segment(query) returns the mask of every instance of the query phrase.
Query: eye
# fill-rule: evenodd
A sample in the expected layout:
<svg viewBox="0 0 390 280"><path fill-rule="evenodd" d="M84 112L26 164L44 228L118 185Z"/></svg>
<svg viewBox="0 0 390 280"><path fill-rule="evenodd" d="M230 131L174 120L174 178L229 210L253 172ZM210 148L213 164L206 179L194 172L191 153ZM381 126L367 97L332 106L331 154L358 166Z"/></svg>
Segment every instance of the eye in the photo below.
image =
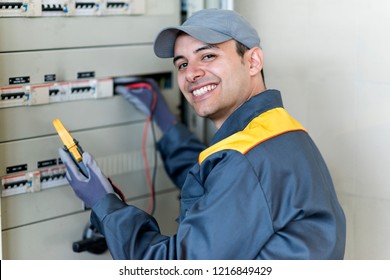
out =
<svg viewBox="0 0 390 280"><path fill-rule="evenodd" d="M216 56L215 54L205 54L202 58L202 60L206 61L214 59Z"/></svg>
<svg viewBox="0 0 390 280"><path fill-rule="evenodd" d="M178 70L181 70L187 67L188 63L184 62L186 63L178 63L176 67L177 67Z"/></svg>

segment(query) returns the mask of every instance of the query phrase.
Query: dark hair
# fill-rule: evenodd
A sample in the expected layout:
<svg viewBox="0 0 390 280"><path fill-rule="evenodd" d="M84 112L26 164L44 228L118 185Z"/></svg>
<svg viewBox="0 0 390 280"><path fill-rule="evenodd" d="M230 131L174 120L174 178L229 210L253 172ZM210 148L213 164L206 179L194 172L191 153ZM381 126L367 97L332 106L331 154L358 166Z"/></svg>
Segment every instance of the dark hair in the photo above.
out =
<svg viewBox="0 0 390 280"><path fill-rule="evenodd" d="M237 41L236 42L236 50L239 56L243 57L246 51L250 49L241 43Z"/></svg>
<svg viewBox="0 0 390 280"><path fill-rule="evenodd" d="M249 50L249 48L241 43L237 41L236 42L236 50L239 56L242 57L244 56L245 52ZM264 72L262 68L261 73L261 75L264 83L265 83Z"/></svg>

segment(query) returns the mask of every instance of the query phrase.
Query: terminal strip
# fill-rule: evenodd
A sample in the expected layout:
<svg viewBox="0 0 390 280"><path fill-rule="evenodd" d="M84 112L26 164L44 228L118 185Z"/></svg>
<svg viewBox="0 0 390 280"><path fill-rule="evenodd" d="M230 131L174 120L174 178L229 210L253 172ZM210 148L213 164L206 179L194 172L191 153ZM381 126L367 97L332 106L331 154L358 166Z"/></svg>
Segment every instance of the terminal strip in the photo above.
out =
<svg viewBox="0 0 390 280"><path fill-rule="evenodd" d="M12 107L19 106L23 106L28 105L29 97L29 90L27 87L23 86L12 86L14 87L10 87L0 88L0 108Z"/></svg>
<svg viewBox="0 0 390 280"><path fill-rule="evenodd" d="M33 12L34 12L32 0L28 1L24 0L14 1L8 1L10 0L2 1L0 0L0 17L17 17L34 16Z"/></svg>
<svg viewBox="0 0 390 280"><path fill-rule="evenodd" d="M0 9L4 10L8 10L13 9L11 10L18 9L22 8L24 4L22 3L24 2L15 2L3 1L5 2L0 2Z"/></svg>
<svg viewBox="0 0 390 280"><path fill-rule="evenodd" d="M88 16L131 15L136 15L145 14L146 0L18 0L14 1L8 0L0 0L0 17L41 17L64 16Z"/></svg>
<svg viewBox="0 0 390 280"><path fill-rule="evenodd" d="M53 166L46 166L30 172L11 174L4 175L1 179L1 185L2 189L1 196L3 197L32 192L37 192L42 190L65 185L68 183L65 176L66 172L66 167L59 161L57 165L57 160L55 160L55 164L53 161Z"/></svg>
<svg viewBox="0 0 390 280"><path fill-rule="evenodd" d="M74 13L71 15L76 16L97 16L101 15L102 8L101 3L101 1L97 0L96 1L86 0L77 0L75 3Z"/></svg>
<svg viewBox="0 0 390 280"><path fill-rule="evenodd" d="M100 79L80 80L69 82L64 82L48 84L36 85L15 86L0 88L0 108L3 108L19 106L29 106L62 102L90 99L94 99L112 97L113 95L113 78L108 78L106 79Z"/></svg>
<svg viewBox="0 0 390 280"><path fill-rule="evenodd" d="M71 15L74 10L74 3L71 2L73 1L65 0L41 0L41 16L67 16Z"/></svg>

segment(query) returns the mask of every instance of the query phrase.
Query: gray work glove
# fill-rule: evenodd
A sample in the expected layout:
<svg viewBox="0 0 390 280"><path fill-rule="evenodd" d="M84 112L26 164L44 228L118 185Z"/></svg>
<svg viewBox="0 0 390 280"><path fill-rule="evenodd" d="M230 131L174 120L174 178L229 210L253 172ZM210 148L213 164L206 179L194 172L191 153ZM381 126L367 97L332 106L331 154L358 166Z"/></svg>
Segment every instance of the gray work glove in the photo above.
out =
<svg viewBox="0 0 390 280"><path fill-rule="evenodd" d="M164 134L176 121L175 117L170 110L157 84L153 79L127 78L119 78L115 80L116 85L115 88L115 93L121 95L138 109L146 115L152 114L153 119ZM155 105L153 109L153 98L156 97Z"/></svg>
<svg viewBox="0 0 390 280"><path fill-rule="evenodd" d="M87 207L93 207L95 203L104 197L109 193L114 193L114 190L110 182L107 178L102 172L96 161L92 157L88 152L83 152L83 162L88 172L88 178L81 173L69 154L61 148L59 150L59 154L63 162L67 168L66 177L70 185L73 189L77 196L84 202Z"/></svg>

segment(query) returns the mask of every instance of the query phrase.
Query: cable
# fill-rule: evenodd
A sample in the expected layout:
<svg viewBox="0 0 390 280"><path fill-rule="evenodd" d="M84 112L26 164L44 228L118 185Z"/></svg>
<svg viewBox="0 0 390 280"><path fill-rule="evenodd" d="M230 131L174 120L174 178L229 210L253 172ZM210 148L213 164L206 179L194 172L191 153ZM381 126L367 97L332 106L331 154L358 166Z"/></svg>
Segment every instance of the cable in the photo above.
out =
<svg viewBox="0 0 390 280"><path fill-rule="evenodd" d="M142 141L142 154L143 158L146 177L150 192L148 204L147 211L150 215L154 214L156 204L155 199L155 184L157 168L157 161L156 138L154 125L153 118L153 113L154 113L157 101L157 94L153 86L154 85L153 81L135 80L133 83L125 85L126 88L132 90L143 89L147 89L147 92L151 94L152 96L151 104L150 108L150 112L146 120L143 132ZM154 150L154 165L153 174L151 178L150 172L146 146L147 142L147 137L149 126L151 124L151 131L153 136ZM122 92L121 94L127 99ZM146 94L145 92L141 94Z"/></svg>
<svg viewBox="0 0 390 280"><path fill-rule="evenodd" d="M132 90L140 90L141 94L145 94L142 102L151 102L151 107L147 106L149 113L146 120L143 132L142 141L142 154L144 163L144 167L148 186L150 191L148 205L146 211L151 215L153 215L156 207L155 190L158 156L155 126L153 119L154 114L157 102L157 95L159 88L158 84L152 79L137 78L133 77L131 78L124 78L115 80L117 86L115 89L117 94L122 95L125 99L131 103L133 103L133 96L127 91ZM146 146L147 142L147 137L149 126L151 126L151 132L153 137L154 151L154 156L153 173L151 177L150 172ZM151 96L147 96L150 92Z"/></svg>
<svg viewBox="0 0 390 280"><path fill-rule="evenodd" d="M153 96L151 108L151 111L147 119L145 124L144 129L142 144L142 149L144 161L144 168L146 173L146 177L149 185L150 191L150 197L148 203L147 212L151 215L155 214L154 213L155 207L155 191L154 182L153 182L155 179L152 180L150 176L149 166L147 156L146 145L148 128L150 123L152 122L153 114L155 109L156 103L156 94L154 90L151 90ZM154 129L152 129L153 135L154 133ZM156 168L156 161L154 165Z"/></svg>
<svg viewBox="0 0 390 280"><path fill-rule="evenodd" d="M153 139L154 147L154 165L152 179L152 184L154 191L153 202L153 206L151 211L151 215L153 215L156 207L155 190L156 183L157 165L157 159L158 161L157 155L158 155L156 147L157 143L156 137L155 126L154 122L151 122L151 127Z"/></svg>

